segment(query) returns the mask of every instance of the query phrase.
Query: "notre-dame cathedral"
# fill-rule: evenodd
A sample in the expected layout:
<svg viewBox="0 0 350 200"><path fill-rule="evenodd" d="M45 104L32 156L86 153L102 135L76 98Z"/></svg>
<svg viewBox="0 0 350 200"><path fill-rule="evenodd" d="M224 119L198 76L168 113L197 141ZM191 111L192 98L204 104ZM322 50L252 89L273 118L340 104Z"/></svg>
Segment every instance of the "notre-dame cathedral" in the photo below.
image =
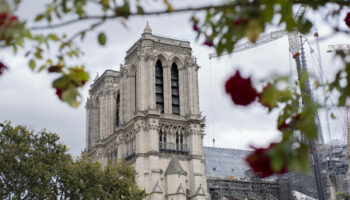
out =
<svg viewBox="0 0 350 200"><path fill-rule="evenodd" d="M152 199L158 200L169 199L184 200L188 199L199 200L209 199L204 164L203 141L205 121L199 110L198 77L198 66L195 59L192 55L192 50L188 41L177 40L153 35L148 23L141 37L127 52L125 63L121 66L120 71L107 70L92 84L89 97L86 105L87 115L87 149L89 154L95 160L105 165L109 159L124 159L132 163L136 171L137 184L148 193Z"/></svg>
<svg viewBox="0 0 350 200"><path fill-rule="evenodd" d="M312 174L302 175L290 173L281 177L274 177L270 179L261 179L253 175L244 161L249 151L243 150L208 147L203 146L205 119L201 115L199 107L198 76L199 67L192 55L192 50L188 41L172 39L152 34L152 30L147 23L141 38L126 52L125 63L121 65L120 71L106 70L101 76L96 78L91 87L86 105L86 118L87 122L86 135L86 150L93 160L106 165L109 159L125 160L134 166L136 173L136 183L147 192L151 200L216 200L220 199L245 200L285 200L294 199L297 194L317 198L316 187ZM326 183L329 188L337 186L337 191L350 194L350 170L346 160L345 146L339 147L339 151L334 151L339 158L330 161L328 147L324 146L324 157L322 166L334 166L332 169L325 167L325 180L331 180ZM333 174L330 179L326 177ZM344 177L349 177L346 182Z"/></svg>

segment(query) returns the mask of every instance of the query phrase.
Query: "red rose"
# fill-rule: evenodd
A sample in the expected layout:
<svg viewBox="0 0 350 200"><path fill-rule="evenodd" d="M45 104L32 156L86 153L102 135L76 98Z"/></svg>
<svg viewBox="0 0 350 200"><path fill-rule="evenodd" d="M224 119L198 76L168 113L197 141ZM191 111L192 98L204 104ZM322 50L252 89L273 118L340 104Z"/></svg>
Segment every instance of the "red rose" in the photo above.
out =
<svg viewBox="0 0 350 200"><path fill-rule="evenodd" d="M17 17L14 15L13 15L6 13L0 13L0 27L4 26L4 28L8 28L9 25L12 25L10 24L17 20Z"/></svg>
<svg viewBox="0 0 350 200"><path fill-rule="evenodd" d="M251 103L255 100L258 95L255 89L252 85L251 80L250 78L245 79L241 77L240 73L241 72L237 71L234 76L233 76L228 80L227 80L225 85L226 93L230 94L233 102L238 105L242 105L245 106Z"/></svg>
<svg viewBox="0 0 350 200"><path fill-rule="evenodd" d="M234 20L234 22L233 22L235 26L238 26L242 24L245 24L247 21L241 18Z"/></svg>
<svg viewBox="0 0 350 200"><path fill-rule="evenodd" d="M62 94L63 90L59 88L55 88L56 90L56 94L59 98L60 99L62 100Z"/></svg>
<svg viewBox="0 0 350 200"><path fill-rule="evenodd" d="M9 68L4 64L1 62L0 63L0 74L1 76L3 72Z"/></svg>
<svg viewBox="0 0 350 200"><path fill-rule="evenodd" d="M289 123L288 125L284 120L283 123L278 126L278 130L282 131L290 127Z"/></svg>
<svg viewBox="0 0 350 200"><path fill-rule="evenodd" d="M199 31L199 28L197 23L196 22L193 26L193 30L195 31Z"/></svg>
<svg viewBox="0 0 350 200"><path fill-rule="evenodd" d="M207 46L212 47L214 46L213 42L207 39L203 44Z"/></svg>
<svg viewBox="0 0 350 200"><path fill-rule="evenodd" d="M350 12L348 12L344 20L347 26L350 28Z"/></svg>
<svg viewBox="0 0 350 200"><path fill-rule="evenodd" d="M287 172L287 167L283 166L280 171L276 172L273 171L270 162L270 158L267 153L268 151L276 145L276 143L271 143L269 147L267 148L255 148L254 152L249 155L246 159L246 161L249 165L253 171L254 173L263 178L270 176L274 174L283 174Z"/></svg>

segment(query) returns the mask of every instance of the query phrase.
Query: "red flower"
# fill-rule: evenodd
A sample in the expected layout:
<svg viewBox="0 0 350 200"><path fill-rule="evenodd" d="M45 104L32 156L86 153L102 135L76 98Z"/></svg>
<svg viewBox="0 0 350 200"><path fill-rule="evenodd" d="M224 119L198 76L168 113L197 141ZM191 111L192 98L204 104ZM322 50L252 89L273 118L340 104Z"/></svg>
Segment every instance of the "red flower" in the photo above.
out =
<svg viewBox="0 0 350 200"><path fill-rule="evenodd" d="M1 76L3 72L8 69L8 67L0 61L0 74Z"/></svg>
<svg viewBox="0 0 350 200"><path fill-rule="evenodd" d="M291 125L287 124L284 120L283 123L278 126L278 130L283 131L285 129L289 128L290 126Z"/></svg>
<svg viewBox="0 0 350 200"><path fill-rule="evenodd" d="M293 59L294 59L298 56L300 56L300 54L301 53L297 52L293 55Z"/></svg>
<svg viewBox="0 0 350 200"><path fill-rule="evenodd" d="M234 20L234 22L233 22L235 26L238 26L242 24L245 24L247 21L241 18Z"/></svg>
<svg viewBox="0 0 350 200"><path fill-rule="evenodd" d="M8 28L9 25L12 25L10 24L17 20L17 17L14 15L9 14L4 12L5 13L0 13L0 27L4 26L4 28Z"/></svg>
<svg viewBox="0 0 350 200"><path fill-rule="evenodd" d="M194 24L193 25L193 30L195 31L199 31L199 28L197 23L196 23Z"/></svg>
<svg viewBox="0 0 350 200"><path fill-rule="evenodd" d="M350 28L350 12L348 12L344 20L347 26Z"/></svg>
<svg viewBox="0 0 350 200"><path fill-rule="evenodd" d="M241 77L240 73L241 72L237 71L234 76L233 76L228 80L227 80L225 85L226 93L230 94L233 102L238 105L242 105L245 106L251 103L255 100L258 95L255 89L255 88L252 87L251 80L250 78L245 79Z"/></svg>
<svg viewBox="0 0 350 200"><path fill-rule="evenodd" d="M213 42L207 39L203 44L207 46L212 47L214 46Z"/></svg>
<svg viewBox="0 0 350 200"><path fill-rule="evenodd" d="M287 172L287 167L283 166L280 171L276 172L273 171L270 163L270 159L272 159L268 156L267 152L271 149L277 144L272 142L268 148L253 148L255 149L253 153L249 155L246 159L246 161L249 165L253 171L254 173L263 178L270 176L274 174L283 174Z"/></svg>
<svg viewBox="0 0 350 200"><path fill-rule="evenodd" d="M55 88L56 90L56 94L59 98L60 99L62 100L62 96L63 90L59 88Z"/></svg>

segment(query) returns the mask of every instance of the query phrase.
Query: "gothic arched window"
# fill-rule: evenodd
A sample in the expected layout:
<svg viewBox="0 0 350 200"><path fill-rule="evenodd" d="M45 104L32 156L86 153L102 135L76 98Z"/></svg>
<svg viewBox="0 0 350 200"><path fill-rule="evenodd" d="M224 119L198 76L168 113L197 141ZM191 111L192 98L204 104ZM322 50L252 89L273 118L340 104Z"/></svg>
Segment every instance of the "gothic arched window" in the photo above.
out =
<svg viewBox="0 0 350 200"><path fill-rule="evenodd" d="M120 124L120 119L119 115L120 109L120 95L118 94L116 98L116 126L118 127Z"/></svg>
<svg viewBox="0 0 350 200"><path fill-rule="evenodd" d="M155 68L155 80L156 104L156 108L160 110L162 114L163 112L164 114L164 102L163 85L163 69L162 64L160 60L157 60Z"/></svg>
<svg viewBox="0 0 350 200"><path fill-rule="evenodd" d="M176 64L177 63L173 63L171 69L171 85L172 103L172 114L178 115L180 114L180 110L179 93L179 83L178 68Z"/></svg>
<svg viewBox="0 0 350 200"><path fill-rule="evenodd" d="M167 140L167 136L165 132L163 132L165 131L161 129L160 131L159 129L159 149L166 149L167 147L167 142L166 144Z"/></svg>

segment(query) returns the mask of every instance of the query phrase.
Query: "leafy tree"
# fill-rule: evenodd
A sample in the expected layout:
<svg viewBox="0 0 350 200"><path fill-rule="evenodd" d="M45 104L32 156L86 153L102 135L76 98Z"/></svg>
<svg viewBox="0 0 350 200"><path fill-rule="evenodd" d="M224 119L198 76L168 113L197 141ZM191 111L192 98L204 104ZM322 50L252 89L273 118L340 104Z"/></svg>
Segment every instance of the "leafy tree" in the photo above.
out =
<svg viewBox="0 0 350 200"><path fill-rule="evenodd" d="M84 65L69 66L67 60L80 57L82 53L75 41L79 38L83 40L87 33L92 32L108 20L121 19L122 23L127 23L127 18L135 16L160 15L169 13L194 12L191 20L199 41L216 51L219 55L225 52L231 53L239 40L245 38L254 43L268 26L283 27L288 31L297 31L304 34L310 33L313 26L312 21L303 13L295 17L296 7L302 5L314 10L324 12L324 20L333 31L328 37L340 33L349 34L350 20L350 13L346 14L350 2L345 0L320 0L316 1L302 0L228 0L214 5L189 8L175 8L169 0L158 1L164 5L164 10L151 10L144 1L138 0L134 1L124 0L120 1L112 0L53 0L48 3L45 10L38 13L31 26L16 17L16 11L22 0L0 0L0 47L12 48L16 53L19 47L24 48L27 53L29 67L34 71L41 71L46 70L50 73L55 73L61 76L51 84L59 98L74 107L79 105L78 97L80 96L78 89L82 87L89 78L89 74L85 70ZM305 171L309 170L308 154L316 149L310 149L307 141L317 139L317 128L314 118L321 105L313 100L307 92L307 84L308 72L304 71L300 76L300 80L297 84L285 77L267 77L261 82L266 87L261 91L257 91L250 81L254 77L242 78L238 72L228 80L225 87L235 104L243 106L248 105L256 100L270 112L274 110L279 110L278 125L277 129L283 134L280 143L272 144L268 148L258 149L247 160L256 172L266 175L288 171ZM345 106L346 99L350 96L350 70L349 55L338 51L338 55L344 61L344 68L340 69L331 83L316 84L331 93L339 93L338 106ZM83 22L87 24L86 28L77 30L71 35L58 35L50 31L52 29ZM99 32L96 37L100 45L105 45L108 41L105 32ZM46 54L47 49L52 46L57 47L57 55L53 56ZM9 67L0 62L0 76ZM88 7L100 8L100 13L92 14ZM293 58L298 60L301 52L295 52ZM295 136L297 132L302 134L303 140ZM28 42L34 45L32 49L25 46ZM203 11L206 15L198 15L195 11ZM36 25L38 22L47 24L42 26ZM240 83L244 83L244 89L240 89ZM42 34L40 30L50 30ZM304 105L299 105L302 97Z"/></svg>
<svg viewBox="0 0 350 200"><path fill-rule="evenodd" d="M8 122L0 125L0 199L104 199L123 199L140 200L145 197L145 193L136 187L134 170L124 163L110 162L103 170L100 163L94 163L85 155L77 160L73 160L70 154L67 153L67 147L59 142L59 138L56 134L47 132L44 130L35 135L33 130L29 130L24 126L18 126L14 127Z"/></svg>

